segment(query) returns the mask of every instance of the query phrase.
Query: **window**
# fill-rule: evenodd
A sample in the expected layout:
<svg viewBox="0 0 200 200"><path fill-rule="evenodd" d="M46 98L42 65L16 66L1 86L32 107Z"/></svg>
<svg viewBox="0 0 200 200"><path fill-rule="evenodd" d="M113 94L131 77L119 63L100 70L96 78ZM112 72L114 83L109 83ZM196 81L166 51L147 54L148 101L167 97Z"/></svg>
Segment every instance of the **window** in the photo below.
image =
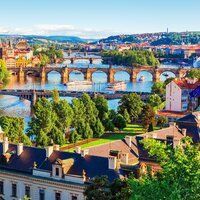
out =
<svg viewBox="0 0 200 200"><path fill-rule="evenodd" d="M77 200L77 196L74 196L73 194L72 199L73 200Z"/></svg>
<svg viewBox="0 0 200 200"><path fill-rule="evenodd" d="M4 182L2 181L0 181L0 194L4 194Z"/></svg>
<svg viewBox="0 0 200 200"><path fill-rule="evenodd" d="M12 185L12 197L17 197L17 186L14 182Z"/></svg>
<svg viewBox="0 0 200 200"><path fill-rule="evenodd" d="M59 176L59 168L55 168L56 170L56 176Z"/></svg>
<svg viewBox="0 0 200 200"><path fill-rule="evenodd" d="M30 198L30 186L25 186L25 193L26 197Z"/></svg>
<svg viewBox="0 0 200 200"><path fill-rule="evenodd" d="M45 193L44 189L40 189L39 192L39 200L45 200Z"/></svg>
<svg viewBox="0 0 200 200"><path fill-rule="evenodd" d="M61 200L61 194L58 192L56 192L55 195L55 200Z"/></svg>

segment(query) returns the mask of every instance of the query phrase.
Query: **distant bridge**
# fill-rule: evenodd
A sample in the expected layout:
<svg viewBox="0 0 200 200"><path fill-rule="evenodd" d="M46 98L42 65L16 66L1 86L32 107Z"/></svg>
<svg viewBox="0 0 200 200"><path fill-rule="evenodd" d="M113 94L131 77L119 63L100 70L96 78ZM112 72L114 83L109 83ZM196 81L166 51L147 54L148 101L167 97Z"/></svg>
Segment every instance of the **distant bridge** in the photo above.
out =
<svg viewBox="0 0 200 200"><path fill-rule="evenodd" d="M90 64L93 64L95 60L102 60L102 58L100 57L92 57L84 56L86 57L79 56L75 56L77 57L72 57L60 58L56 58L55 61L57 63L61 63L67 60L68 60L72 63L70 64L74 64L76 60L88 60Z"/></svg>
<svg viewBox="0 0 200 200"><path fill-rule="evenodd" d="M0 90L0 95L7 95L14 96L31 101L31 105L34 105L37 99L43 97L48 98L52 97L52 90L30 90L6 89L2 89L4 90ZM119 91L113 94L103 93L88 92L76 91L71 91L59 90L58 92L61 97L74 97L78 98L82 96L86 92L89 96L93 98L98 95L102 95L107 99L118 99L122 97L125 94L130 92ZM141 92L143 93L137 92L140 96L141 94L141 99L145 102L150 94L151 93Z"/></svg>
<svg viewBox="0 0 200 200"><path fill-rule="evenodd" d="M127 67L114 68L111 64L109 68L95 68L97 67L80 68L76 67L70 68L66 66L64 67L44 67L40 68L34 67L28 67L24 68L22 67L18 67L8 68L12 74L14 74L18 75L19 81L21 81L25 79L26 75L32 74L32 75L36 76L41 77L43 83L44 82L48 79L48 74L53 71L54 71L58 72L61 76L61 80L63 84L69 82L69 75L73 72L77 72L77 71L83 74L85 80L92 81L92 74L98 71L103 72L107 75L107 82L114 82L115 80L115 75L116 73L121 71L125 72L129 74L130 80L131 82L135 82L137 80L137 76L140 72L145 71L151 74L154 82L156 82L160 81L160 76L162 73L169 72L173 72L176 77L181 78L186 74L189 69L181 68L156 68L152 66Z"/></svg>

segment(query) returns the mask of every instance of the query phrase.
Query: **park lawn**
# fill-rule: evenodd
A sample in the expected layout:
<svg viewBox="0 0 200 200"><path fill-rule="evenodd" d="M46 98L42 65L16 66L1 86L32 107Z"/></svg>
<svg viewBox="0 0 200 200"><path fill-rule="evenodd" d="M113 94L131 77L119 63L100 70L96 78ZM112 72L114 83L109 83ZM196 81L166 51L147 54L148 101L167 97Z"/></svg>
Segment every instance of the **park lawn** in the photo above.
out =
<svg viewBox="0 0 200 200"><path fill-rule="evenodd" d="M90 142L79 146L82 148L88 148L90 147L99 145L115 141L115 140L119 140L123 139L126 135L128 135L132 136L144 133L143 127L139 125L133 124L128 124L126 128L125 128L120 132L114 134L110 134L105 138L100 138L95 141ZM71 149L66 150L71 152L74 151L74 148L69 148ZM65 146L67 146L66 144Z"/></svg>

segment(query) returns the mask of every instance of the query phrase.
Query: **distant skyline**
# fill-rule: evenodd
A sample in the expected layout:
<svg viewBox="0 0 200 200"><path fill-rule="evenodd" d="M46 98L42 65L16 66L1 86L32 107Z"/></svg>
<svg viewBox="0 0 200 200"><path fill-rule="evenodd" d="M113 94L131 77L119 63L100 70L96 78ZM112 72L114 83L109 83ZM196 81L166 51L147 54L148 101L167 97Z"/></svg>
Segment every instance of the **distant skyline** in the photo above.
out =
<svg viewBox="0 0 200 200"><path fill-rule="evenodd" d="M30 1L24 0L10 0L1 2L1 9L0 34L13 34L56 35L78 36L84 38L103 38L111 35L122 34L150 33L155 32L163 32L169 30L169 32L200 31L200 22L199 24L200 14L199 10L200 6L200 0L28 0Z"/></svg>

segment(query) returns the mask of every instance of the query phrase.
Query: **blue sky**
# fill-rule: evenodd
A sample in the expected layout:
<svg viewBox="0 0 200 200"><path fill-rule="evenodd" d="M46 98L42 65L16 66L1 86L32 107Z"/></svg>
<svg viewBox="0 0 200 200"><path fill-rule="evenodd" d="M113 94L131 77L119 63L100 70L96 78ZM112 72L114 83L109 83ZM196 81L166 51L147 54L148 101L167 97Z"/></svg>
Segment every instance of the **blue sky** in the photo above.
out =
<svg viewBox="0 0 200 200"><path fill-rule="evenodd" d="M98 38L105 37L110 35L128 33L134 33L157 32L166 31L168 26L169 31L200 31L200 0L5 0L1 2L1 8L0 33L38 34L49 35L73 35L88 38Z"/></svg>

